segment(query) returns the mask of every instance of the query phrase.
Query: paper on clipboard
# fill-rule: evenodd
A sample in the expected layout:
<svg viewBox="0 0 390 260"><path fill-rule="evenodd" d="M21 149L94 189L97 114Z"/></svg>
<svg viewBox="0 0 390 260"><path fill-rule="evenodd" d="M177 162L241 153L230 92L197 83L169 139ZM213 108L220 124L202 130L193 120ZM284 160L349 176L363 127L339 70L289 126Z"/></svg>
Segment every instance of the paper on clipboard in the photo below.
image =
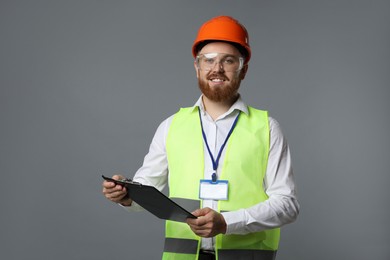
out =
<svg viewBox="0 0 390 260"><path fill-rule="evenodd" d="M101 175L105 180L110 181L123 186L127 189L129 197L142 207L156 216L161 219L176 221L181 222L186 222L186 218L197 218L184 208L176 202L172 200L155 188L156 187L141 184L130 180L117 180ZM199 208L200 204L192 208L194 209Z"/></svg>

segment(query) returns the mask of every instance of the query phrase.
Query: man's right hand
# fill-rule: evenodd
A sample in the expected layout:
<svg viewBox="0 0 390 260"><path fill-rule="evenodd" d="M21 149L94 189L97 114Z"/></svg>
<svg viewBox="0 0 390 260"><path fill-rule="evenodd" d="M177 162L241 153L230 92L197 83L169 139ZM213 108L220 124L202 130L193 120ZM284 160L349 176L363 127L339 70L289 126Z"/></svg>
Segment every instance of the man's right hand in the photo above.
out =
<svg viewBox="0 0 390 260"><path fill-rule="evenodd" d="M118 185L113 182L108 181L104 180L102 186L103 186L103 190L102 191L105 197L109 200L113 202L122 204L124 206L129 206L133 203L131 199L127 197L127 192L126 188L120 185ZM123 176L119 175L115 175L111 178L118 180L125 179Z"/></svg>

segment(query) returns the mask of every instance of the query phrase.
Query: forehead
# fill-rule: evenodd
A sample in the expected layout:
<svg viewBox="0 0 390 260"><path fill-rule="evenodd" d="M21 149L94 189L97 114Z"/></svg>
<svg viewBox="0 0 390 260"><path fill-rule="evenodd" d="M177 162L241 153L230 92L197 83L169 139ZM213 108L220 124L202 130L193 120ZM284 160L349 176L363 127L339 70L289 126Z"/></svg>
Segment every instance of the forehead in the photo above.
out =
<svg viewBox="0 0 390 260"><path fill-rule="evenodd" d="M200 50L200 54L215 52L222 53L230 54L235 55L240 55L240 52L232 45L228 43L224 42L211 42L206 45Z"/></svg>

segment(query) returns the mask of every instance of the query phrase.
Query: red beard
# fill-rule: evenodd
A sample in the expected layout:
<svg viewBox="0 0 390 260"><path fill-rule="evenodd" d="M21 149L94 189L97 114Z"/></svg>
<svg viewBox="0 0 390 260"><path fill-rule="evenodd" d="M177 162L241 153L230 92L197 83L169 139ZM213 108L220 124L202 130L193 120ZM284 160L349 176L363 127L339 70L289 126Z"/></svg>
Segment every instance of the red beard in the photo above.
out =
<svg viewBox="0 0 390 260"><path fill-rule="evenodd" d="M215 102L218 102L229 101L236 98L237 96L237 92L239 88L241 79L240 81L236 76L231 80L230 80L222 73L212 73L214 74L207 75L206 80L204 80L199 77L198 80L198 84L201 91L207 98ZM210 87L208 80L209 80L214 77L217 77L225 80L226 85L219 87Z"/></svg>

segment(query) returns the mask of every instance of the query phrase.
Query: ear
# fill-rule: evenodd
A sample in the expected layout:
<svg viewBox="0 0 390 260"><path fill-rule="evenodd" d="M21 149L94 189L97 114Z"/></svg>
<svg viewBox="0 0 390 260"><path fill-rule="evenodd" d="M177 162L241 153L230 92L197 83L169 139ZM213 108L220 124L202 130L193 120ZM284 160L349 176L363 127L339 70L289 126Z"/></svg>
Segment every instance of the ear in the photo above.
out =
<svg viewBox="0 0 390 260"><path fill-rule="evenodd" d="M194 61L194 66L196 73L197 78L199 78L199 70L197 66L195 59Z"/></svg>
<svg viewBox="0 0 390 260"><path fill-rule="evenodd" d="M248 64L244 64L244 65L240 72L240 78L242 81L245 77L248 70Z"/></svg>

